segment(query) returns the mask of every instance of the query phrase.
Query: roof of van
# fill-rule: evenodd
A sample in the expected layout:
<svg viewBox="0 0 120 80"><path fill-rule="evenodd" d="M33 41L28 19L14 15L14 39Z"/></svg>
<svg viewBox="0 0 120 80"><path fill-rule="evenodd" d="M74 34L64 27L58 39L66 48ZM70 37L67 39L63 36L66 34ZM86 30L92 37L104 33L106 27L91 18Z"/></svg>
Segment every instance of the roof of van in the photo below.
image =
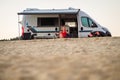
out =
<svg viewBox="0 0 120 80"><path fill-rule="evenodd" d="M28 8L22 12L19 12L18 15L29 15L42 14L74 14L79 13L77 12L81 9L67 8L69 9L40 9L32 8Z"/></svg>

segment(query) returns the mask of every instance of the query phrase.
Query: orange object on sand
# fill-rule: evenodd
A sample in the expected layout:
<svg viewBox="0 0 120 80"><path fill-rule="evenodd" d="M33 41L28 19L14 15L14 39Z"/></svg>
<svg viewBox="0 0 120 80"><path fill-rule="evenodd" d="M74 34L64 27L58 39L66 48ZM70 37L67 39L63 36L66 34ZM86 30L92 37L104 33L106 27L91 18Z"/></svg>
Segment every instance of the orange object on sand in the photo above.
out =
<svg viewBox="0 0 120 80"><path fill-rule="evenodd" d="M96 34L99 35L101 34L97 31Z"/></svg>
<svg viewBox="0 0 120 80"><path fill-rule="evenodd" d="M24 27L22 27L22 36L24 36Z"/></svg>
<svg viewBox="0 0 120 80"><path fill-rule="evenodd" d="M93 35L91 33L87 36L92 37L93 37Z"/></svg>

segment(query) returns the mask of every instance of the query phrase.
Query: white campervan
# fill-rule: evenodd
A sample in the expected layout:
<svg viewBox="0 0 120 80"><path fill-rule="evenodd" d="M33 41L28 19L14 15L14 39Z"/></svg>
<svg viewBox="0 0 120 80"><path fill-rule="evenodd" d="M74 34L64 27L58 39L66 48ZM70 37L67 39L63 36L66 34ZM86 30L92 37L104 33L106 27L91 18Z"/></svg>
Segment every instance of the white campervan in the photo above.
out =
<svg viewBox="0 0 120 80"><path fill-rule="evenodd" d="M23 18L21 22L22 26L22 38L25 39L29 39L37 37L42 38L55 38L60 32L62 28L62 26L65 26L66 28L67 34L70 36L67 36L71 38L86 37L95 37L99 36L102 37L107 36L111 36L111 34L107 28L103 27L94 20L88 15L84 12L79 9L70 8L68 9L33 9L29 8L31 9L27 9L22 12L19 12L18 15L23 15Z"/></svg>

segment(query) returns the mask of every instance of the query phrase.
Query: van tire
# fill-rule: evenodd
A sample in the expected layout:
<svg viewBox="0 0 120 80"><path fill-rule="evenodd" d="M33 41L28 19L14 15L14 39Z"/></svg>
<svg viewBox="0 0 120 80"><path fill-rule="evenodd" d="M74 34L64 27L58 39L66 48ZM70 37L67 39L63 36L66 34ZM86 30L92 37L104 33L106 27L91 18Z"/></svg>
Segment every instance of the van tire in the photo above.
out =
<svg viewBox="0 0 120 80"><path fill-rule="evenodd" d="M31 39L34 39L34 35L31 35Z"/></svg>
<svg viewBox="0 0 120 80"><path fill-rule="evenodd" d="M30 40L31 38L31 33L24 33L22 37L23 40Z"/></svg>
<svg viewBox="0 0 120 80"><path fill-rule="evenodd" d="M108 30L106 33L106 36L111 37L112 36L110 32Z"/></svg>

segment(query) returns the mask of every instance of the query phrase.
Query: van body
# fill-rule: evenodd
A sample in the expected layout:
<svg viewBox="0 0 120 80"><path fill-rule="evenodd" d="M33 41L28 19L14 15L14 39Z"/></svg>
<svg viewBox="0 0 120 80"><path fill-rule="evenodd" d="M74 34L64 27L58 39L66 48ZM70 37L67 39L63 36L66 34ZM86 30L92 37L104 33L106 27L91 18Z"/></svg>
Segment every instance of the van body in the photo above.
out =
<svg viewBox="0 0 120 80"><path fill-rule="evenodd" d="M65 26L66 28L67 33L68 33L70 38L86 37L90 37L89 35L96 32L99 32L100 35L98 36L111 36L111 34L107 28L103 27L94 20L87 14L79 9L70 8L68 9L35 9L29 8L31 9L27 9L22 12L20 12L19 11L18 16L21 15L23 15L22 22L21 20L22 28L22 35L23 39L29 39L37 37L42 38L56 38L58 33L59 36L59 32L62 30L62 26ZM96 37L94 34L92 37Z"/></svg>

